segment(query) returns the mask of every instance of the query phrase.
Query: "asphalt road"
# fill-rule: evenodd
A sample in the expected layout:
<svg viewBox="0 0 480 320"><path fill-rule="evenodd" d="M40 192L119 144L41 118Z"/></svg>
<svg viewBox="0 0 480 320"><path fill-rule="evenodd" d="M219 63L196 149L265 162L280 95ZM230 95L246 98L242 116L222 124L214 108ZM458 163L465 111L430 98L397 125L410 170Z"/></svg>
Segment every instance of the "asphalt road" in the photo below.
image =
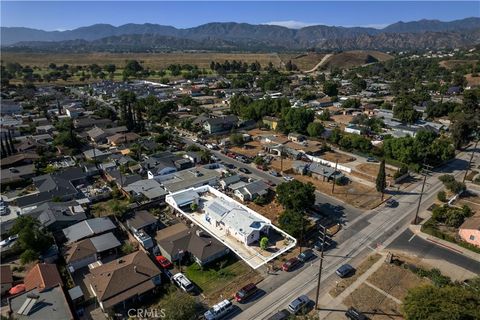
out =
<svg viewBox="0 0 480 320"><path fill-rule="evenodd" d="M422 258L433 259L441 259L461 267L474 273L480 274L480 262L465 256L452 250L443 247L417 236L414 237L414 233L410 230L405 230L402 234L393 241L387 248L392 249L410 252Z"/></svg>
<svg viewBox="0 0 480 320"><path fill-rule="evenodd" d="M416 181L413 190L406 192L391 192L392 197L400 204L395 208L387 208L382 206L366 212L356 209L320 192L316 192L317 202L326 206L326 213L334 215L344 220L344 227L334 239L337 243L336 247L329 250L323 264L322 283L321 294L325 293L328 285L336 279L335 270L343 264L349 263L355 266L379 246L387 247L403 234L415 215L419 195L421 191L421 181ZM239 311L234 317L240 319L266 319L278 310L286 308L288 303L300 295L307 294L312 300L315 296L319 266L319 258L289 273L281 271L277 274L268 276L259 284L259 288L265 293L252 302L244 305L238 305ZM467 165L468 154L462 153L454 160L432 174L428 177L420 209L424 210L434 202L437 193L443 186L437 177L447 172L459 178ZM249 164L245 164L225 156L218 151L212 151L221 161L233 164L237 167L246 167L257 177L269 180L277 184L283 182L283 178L272 177L269 173L258 170ZM186 142L192 144L191 140L185 138Z"/></svg>

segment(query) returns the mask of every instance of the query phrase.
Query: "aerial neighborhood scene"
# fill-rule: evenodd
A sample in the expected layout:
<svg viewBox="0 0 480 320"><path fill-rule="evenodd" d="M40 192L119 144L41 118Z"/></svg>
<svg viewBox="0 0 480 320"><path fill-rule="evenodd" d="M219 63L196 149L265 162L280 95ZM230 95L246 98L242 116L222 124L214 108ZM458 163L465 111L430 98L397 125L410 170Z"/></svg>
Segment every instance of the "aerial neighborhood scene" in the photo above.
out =
<svg viewBox="0 0 480 320"><path fill-rule="evenodd" d="M387 1L237 1L145 1L1 1L0 193L0 237L1 319L55 320L160 319L178 320L271 319L480 320L480 2L421 1L415 2Z"/></svg>

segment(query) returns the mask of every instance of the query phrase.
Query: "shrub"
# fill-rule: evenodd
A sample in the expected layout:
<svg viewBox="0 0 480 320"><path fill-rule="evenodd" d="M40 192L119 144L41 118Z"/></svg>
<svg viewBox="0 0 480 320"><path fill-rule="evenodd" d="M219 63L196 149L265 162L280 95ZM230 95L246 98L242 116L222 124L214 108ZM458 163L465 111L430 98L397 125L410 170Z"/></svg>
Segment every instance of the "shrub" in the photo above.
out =
<svg viewBox="0 0 480 320"><path fill-rule="evenodd" d="M264 196L262 195L257 197L256 197L253 202L258 205L263 205L267 203L268 203L268 199Z"/></svg>
<svg viewBox="0 0 480 320"><path fill-rule="evenodd" d="M194 203L193 203L190 205L190 209L193 211L197 211L198 208L198 204Z"/></svg>
<svg viewBox="0 0 480 320"><path fill-rule="evenodd" d="M33 261L37 260L39 256L35 251L31 249L26 249L20 256L20 261L22 265L26 264Z"/></svg>
<svg viewBox="0 0 480 320"><path fill-rule="evenodd" d="M395 172L393 178L396 179L406 174L407 172L408 174L408 166L404 165L402 165L400 169Z"/></svg>
<svg viewBox="0 0 480 320"><path fill-rule="evenodd" d="M447 202L446 194L445 191L439 191L437 195L437 199L442 202Z"/></svg>

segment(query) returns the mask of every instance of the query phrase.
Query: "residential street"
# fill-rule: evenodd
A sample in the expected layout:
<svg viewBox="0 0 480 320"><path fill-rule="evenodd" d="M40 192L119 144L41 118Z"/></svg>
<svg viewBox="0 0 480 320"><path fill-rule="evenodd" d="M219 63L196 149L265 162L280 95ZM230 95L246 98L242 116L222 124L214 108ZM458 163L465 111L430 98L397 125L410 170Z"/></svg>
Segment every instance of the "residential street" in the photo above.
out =
<svg viewBox="0 0 480 320"><path fill-rule="evenodd" d="M327 252L323 266L321 286L321 295L328 293L329 285L336 280L335 270L343 264L348 263L355 265L359 263L371 252L378 249L400 246L404 243L408 227L414 217L422 184L419 180L411 191L407 192L391 191L392 197L400 203L396 208L388 208L381 206L373 210L363 212L327 195L317 192L317 203L322 205L326 213L341 218L344 226L340 232L334 237L338 245ZM281 271L274 275L270 275L260 283L259 287L264 293L260 295L252 302L238 306L243 312L234 314L231 318L242 319L265 319L278 311L287 307L288 303L302 294L306 294L314 301L320 260L317 258L292 272L288 273ZM464 172L470 153L462 152L453 160L431 174L427 179L421 205L420 212L426 210L433 202L438 191L442 188L442 183L437 179L441 175L447 173L460 177ZM277 184L283 182L282 178L274 177L249 165L228 157L218 151L211 151L222 161L233 164L238 168L243 167L247 168L256 176L262 179L270 180ZM468 265L472 260L459 255L453 255L444 249L437 248L431 243L430 255L447 256L454 261L460 261L461 265ZM411 246L425 246L422 240L416 238ZM468 268L473 272L480 264L476 263ZM191 140L185 138L186 142L192 144Z"/></svg>
<svg viewBox="0 0 480 320"><path fill-rule="evenodd" d="M421 258L430 259L436 259L449 262L455 265L470 271L476 274L480 274L480 262L465 256L459 253L426 240L418 236L414 236L414 233L410 230L406 230L387 247L387 249L406 251L407 252L412 253Z"/></svg>

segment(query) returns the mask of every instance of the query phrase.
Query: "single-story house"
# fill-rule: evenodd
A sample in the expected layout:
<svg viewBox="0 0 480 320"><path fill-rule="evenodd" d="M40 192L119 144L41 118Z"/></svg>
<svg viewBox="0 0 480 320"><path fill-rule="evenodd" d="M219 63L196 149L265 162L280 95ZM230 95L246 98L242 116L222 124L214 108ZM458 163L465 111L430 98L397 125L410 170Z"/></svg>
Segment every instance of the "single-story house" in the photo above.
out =
<svg viewBox="0 0 480 320"><path fill-rule="evenodd" d="M478 247L480 247L480 214L477 214L468 218L467 218L459 228L459 235L462 239L462 240L474 245Z"/></svg>
<svg viewBox="0 0 480 320"><path fill-rule="evenodd" d="M64 257L69 269L72 273L79 269L87 266L95 261L99 260L100 256L105 254L106 252L111 253L115 249L121 246L121 244L112 232L109 233L75 242L67 246Z"/></svg>
<svg viewBox="0 0 480 320"><path fill-rule="evenodd" d="M253 200L259 196L264 196L268 194L269 189L269 185L267 185L264 181L260 180L256 180L243 186L239 188L234 191L234 195L238 198L243 201L249 201Z"/></svg>
<svg viewBox="0 0 480 320"><path fill-rule="evenodd" d="M219 258L224 256L229 253L229 249L207 233L197 226L190 228L181 222L158 231L157 230L156 240L161 254L171 261L175 261L182 260L188 253L200 265L202 266Z"/></svg>
<svg viewBox="0 0 480 320"><path fill-rule="evenodd" d="M62 230L66 238L68 243L73 243L85 238L91 237L95 235L99 235L116 229L115 224L107 217L103 217L99 218L94 218L82 221Z"/></svg>
<svg viewBox="0 0 480 320"><path fill-rule="evenodd" d="M158 219L147 211L145 210L139 210L132 215L126 219L126 225L134 232L138 232L142 230L149 232L151 231L155 231L157 225Z"/></svg>
<svg viewBox="0 0 480 320"><path fill-rule="evenodd" d="M41 291L47 290L58 285L63 286L63 283L61 277L55 264L42 263L38 263L27 273L24 279L24 284L27 292L34 289Z"/></svg>
<svg viewBox="0 0 480 320"><path fill-rule="evenodd" d="M289 133L288 135L288 139L293 142L301 142L307 139L306 138L304 135L297 133Z"/></svg>
<svg viewBox="0 0 480 320"><path fill-rule="evenodd" d="M45 290L33 289L27 290L22 293L8 299L8 309L14 319L25 320L43 320L47 319L52 320L71 320L76 319L73 315L63 289L61 285L56 285Z"/></svg>
<svg viewBox="0 0 480 320"><path fill-rule="evenodd" d="M153 179L142 179L144 180L139 180L132 183L122 188L131 197L136 200L142 200L142 198L146 199L149 202L154 202L163 203L168 192L163 188L159 182Z"/></svg>
<svg viewBox="0 0 480 320"><path fill-rule="evenodd" d="M232 175L222 178L219 183L222 189L225 190L231 185L240 181L240 176L236 174Z"/></svg>
<svg viewBox="0 0 480 320"><path fill-rule="evenodd" d="M1 287L0 294L3 296L6 292L12 288L13 284L13 276L12 271L9 265L4 265L0 266L0 273Z"/></svg>
<svg viewBox="0 0 480 320"><path fill-rule="evenodd" d="M116 146L124 144L127 144L138 140L140 137L139 135L133 132L128 132L124 133L118 133L111 136L107 137L107 141L109 145Z"/></svg>
<svg viewBox="0 0 480 320"><path fill-rule="evenodd" d="M87 287L96 298L100 306L103 311L114 310L116 306L125 307L131 302L139 302L148 294L156 291L156 289L161 283L161 272L159 269L145 252L140 250L105 264L96 267L90 270L90 273L85 276L85 283Z"/></svg>

